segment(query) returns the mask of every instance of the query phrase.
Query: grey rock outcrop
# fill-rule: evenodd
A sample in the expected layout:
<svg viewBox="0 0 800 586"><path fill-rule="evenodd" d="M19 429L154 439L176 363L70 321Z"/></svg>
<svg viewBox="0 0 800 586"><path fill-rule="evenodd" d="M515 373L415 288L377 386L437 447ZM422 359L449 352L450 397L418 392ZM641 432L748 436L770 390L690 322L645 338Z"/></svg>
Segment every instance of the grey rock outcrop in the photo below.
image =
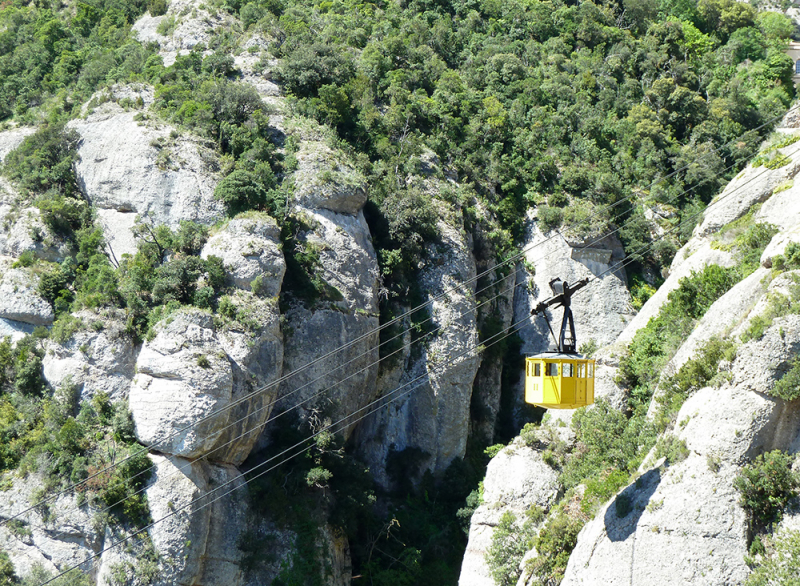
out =
<svg viewBox="0 0 800 586"><path fill-rule="evenodd" d="M213 224L225 216L224 204L214 198L214 189L218 180L216 154L200 140L185 134L170 133L175 130L165 125L136 120L136 111L127 111L113 102L105 102L84 119L73 120L70 124L82 137L78 153L80 157L76 170L81 189L90 202L98 208L98 214L114 256L118 259L125 253L134 253L136 249L130 230L137 215L146 215L155 223L162 223L174 228L184 219L204 224Z"/></svg>
<svg viewBox="0 0 800 586"><path fill-rule="evenodd" d="M520 437L503 449L490 461L484 485L483 501L473 514L470 527L469 539L460 574L459 586L496 586L484 559L491 544L494 531L504 513L510 511L521 521L525 519L525 513L533 504L546 511L555 503L561 491L557 472L542 460L541 451L526 446Z"/></svg>
<svg viewBox="0 0 800 586"><path fill-rule="evenodd" d="M24 513L30 506L41 498L37 493L43 482L42 478L35 474L23 479L10 477L5 478L12 481L11 487L3 491L0 500L0 522L19 515L11 524L0 526L0 548L8 554L18 575L25 576L37 565L50 572L56 572L60 568L73 566L86 560L100 550L103 543L103 534L96 534L92 521L92 512L85 507L79 507L75 495L62 495L48 503L47 509L37 509ZM47 517L41 516L45 510Z"/></svg>
<svg viewBox="0 0 800 586"><path fill-rule="evenodd" d="M328 299L310 304L295 301L286 313L284 373L295 373L281 385L280 400L276 408L281 412L299 406L298 413L304 420L311 412L318 410L334 424L346 416L357 412L374 398L378 355L378 265L369 230L361 209L366 201L362 178L356 173L344 173L343 154L338 152L336 162L314 160L314 169L325 176L323 183L309 178L311 162L301 163L294 177L298 188L295 193L294 210L304 227L297 234L298 245L313 249L319 254L318 275L329 287ZM301 152L332 152L320 142L312 148L301 145ZM355 416L337 426L342 429L346 438L352 430Z"/></svg>
<svg viewBox="0 0 800 586"><path fill-rule="evenodd" d="M352 165L344 154L331 148L322 141L304 141L296 155L298 167L293 176L295 184L294 200L301 206L310 209L322 209L344 214L356 214L361 210L366 202L365 179Z"/></svg>
<svg viewBox="0 0 800 586"><path fill-rule="evenodd" d="M125 332L125 317L124 312L109 310L102 314L84 310L75 315L82 323L81 329L61 344L51 339L47 343L47 351L43 361L43 372L45 379L51 387L56 388L68 383L78 387L81 400L90 399L99 393L105 393L114 401L126 400L135 372L135 367L139 348Z"/></svg>
<svg viewBox="0 0 800 586"><path fill-rule="evenodd" d="M12 268L12 259L0 259L0 270L3 274L0 278L0 319L21 322L35 326L52 324L54 317L53 307L37 293L38 278L30 270L23 268Z"/></svg>
<svg viewBox="0 0 800 586"><path fill-rule="evenodd" d="M773 217L777 201L783 199L790 201L795 200L797 195L771 198L776 187L794 178L800 170L800 149L796 143L778 151L789 156L790 163L775 170L749 165L730 182L722 192L713 200L704 213L702 221L694 229L693 236L700 237L714 233L724 226L746 214L754 205L772 199L770 203L765 203L760 213L755 216L755 221L763 221L768 217ZM791 193L795 188L776 194L776 196ZM788 209L796 211L796 203Z"/></svg>
<svg viewBox="0 0 800 586"><path fill-rule="evenodd" d="M245 217L234 218L206 242L201 255L204 259L212 255L222 258L229 283L238 288L250 291L252 283L257 277L261 277L261 290L256 293L265 297L276 297L280 291L286 265L280 246L280 229L275 220L265 214L249 214Z"/></svg>
<svg viewBox="0 0 800 586"><path fill-rule="evenodd" d="M652 468L603 507L594 519L583 528L578 537L578 543L570 558L562 584L568 586L579 584L635 585L664 584L740 584L749 572L743 558L747 554L745 513L738 504L738 494L732 486L732 479L737 468L725 463L715 472L709 469L706 457L693 454L684 461L668 468ZM626 499L629 507L619 507L624 514L617 512L616 499Z"/></svg>
<svg viewBox="0 0 800 586"><path fill-rule="evenodd" d="M21 126L0 132L0 163L4 162L6 156L22 144L25 138L36 132L36 127Z"/></svg>
<svg viewBox="0 0 800 586"><path fill-rule="evenodd" d="M0 180L0 225L2 229L0 233L0 255L8 256L17 258L25 252L31 252L37 258L53 262L60 262L67 255L67 243L61 238L54 234L43 222L38 208L30 207L20 196L16 195L10 185L4 185Z"/></svg>
<svg viewBox="0 0 800 586"><path fill-rule="evenodd" d="M247 500L243 477L233 466L196 462L180 458L150 455L155 471L146 491L152 517L157 522L148 530L149 538L158 557L158 575L153 583L157 586L216 586L220 584L236 586L242 583L243 577L238 565L242 555L237 546L246 520ZM136 558L136 546L141 547L141 539L134 539L127 548L114 547L104 552L99 564L98 586L113 584L112 574L121 571L130 576L139 563ZM126 539L125 534L110 532L106 539L106 547ZM217 499L229 491L233 493Z"/></svg>
<svg viewBox="0 0 800 586"><path fill-rule="evenodd" d="M527 287L518 287L515 303L515 322L521 320L541 301L552 296L548 281L558 277L571 283L584 278L591 278L589 285L574 296L572 303L578 346L593 340L600 347L614 341L635 313L631 305L624 269L618 265L625 254L617 238L610 237L598 242L569 242L556 232L543 234L535 222L530 222L525 242L525 260L535 267L535 276L517 280L527 283ZM554 344L543 318L532 318L532 326L522 328L519 333L523 340L522 353L534 354L546 351ZM549 315L554 329L558 332L562 315L559 309ZM584 244L591 244L591 249L584 248Z"/></svg>
<svg viewBox="0 0 800 586"><path fill-rule="evenodd" d="M282 350L274 306L264 302L258 314L259 302L253 299L248 307L260 328L257 336L233 329L218 330L211 315L198 310L182 310L168 317L159 324L155 338L144 344L136 363L137 374L131 388L129 401L139 441L161 452L187 457L209 456L214 461L240 463L247 455L269 413L274 391L252 393L255 386L260 386L279 376ZM247 377L248 367L254 369L255 381ZM248 433L240 434L246 426Z"/></svg>

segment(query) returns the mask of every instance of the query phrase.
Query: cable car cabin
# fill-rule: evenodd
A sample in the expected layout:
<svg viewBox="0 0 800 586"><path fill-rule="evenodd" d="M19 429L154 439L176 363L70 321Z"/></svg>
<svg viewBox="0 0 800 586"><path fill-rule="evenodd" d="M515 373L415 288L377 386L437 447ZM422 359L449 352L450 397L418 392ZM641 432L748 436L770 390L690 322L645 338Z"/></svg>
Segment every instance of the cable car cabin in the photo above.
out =
<svg viewBox="0 0 800 586"><path fill-rule="evenodd" d="M573 409L592 404L594 400L594 378L595 360L586 358L578 354L545 353L526 358L525 401L530 404L550 409Z"/></svg>

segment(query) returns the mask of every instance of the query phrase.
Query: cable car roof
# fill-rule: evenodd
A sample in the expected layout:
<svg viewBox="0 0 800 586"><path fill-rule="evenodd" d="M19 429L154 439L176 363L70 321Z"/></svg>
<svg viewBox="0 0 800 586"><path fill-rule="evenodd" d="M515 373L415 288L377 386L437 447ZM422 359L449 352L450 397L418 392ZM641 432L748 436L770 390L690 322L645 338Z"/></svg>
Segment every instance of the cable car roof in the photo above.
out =
<svg viewBox="0 0 800 586"><path fill-rule="evenodd" d="M588 360L591 359L579 354L570 354L554 352L547 352L534 355L526 357L528 358L536 359L559 360Z"/></svg>

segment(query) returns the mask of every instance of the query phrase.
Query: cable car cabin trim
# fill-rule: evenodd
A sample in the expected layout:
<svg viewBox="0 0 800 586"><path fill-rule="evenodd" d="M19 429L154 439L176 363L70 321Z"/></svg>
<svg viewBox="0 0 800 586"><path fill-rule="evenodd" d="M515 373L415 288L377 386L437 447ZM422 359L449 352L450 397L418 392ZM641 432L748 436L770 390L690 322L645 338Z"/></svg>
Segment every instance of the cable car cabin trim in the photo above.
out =
<svg viewBox="0 0 800 586"><path fill-rule="evenodd" d="M595 361L578 354L552 353L545 353L526 358L525 379L525 399L527 403L550 409L574 409L594 403L595 371Z"/></svg>

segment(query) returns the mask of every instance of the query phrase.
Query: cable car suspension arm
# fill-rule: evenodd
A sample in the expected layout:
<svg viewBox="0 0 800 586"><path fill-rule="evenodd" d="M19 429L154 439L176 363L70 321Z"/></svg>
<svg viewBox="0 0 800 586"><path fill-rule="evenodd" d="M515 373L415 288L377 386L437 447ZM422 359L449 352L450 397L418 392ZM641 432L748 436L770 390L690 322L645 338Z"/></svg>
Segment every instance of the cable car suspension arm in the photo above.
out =
<svg viewBox="0 0 800 586"><path fill-rule="evenodd" d="M572 284L562 281L559 277L548 282L555 296L541 302L531 311L531 315L541 314L544 316L559 353L576 353L576 339L573 316L570 306L572 295L589 283L589 278L582 279ZM545 309L552 307L558 307L559 305L564 307L559 341L556 339Z"/></svg>

